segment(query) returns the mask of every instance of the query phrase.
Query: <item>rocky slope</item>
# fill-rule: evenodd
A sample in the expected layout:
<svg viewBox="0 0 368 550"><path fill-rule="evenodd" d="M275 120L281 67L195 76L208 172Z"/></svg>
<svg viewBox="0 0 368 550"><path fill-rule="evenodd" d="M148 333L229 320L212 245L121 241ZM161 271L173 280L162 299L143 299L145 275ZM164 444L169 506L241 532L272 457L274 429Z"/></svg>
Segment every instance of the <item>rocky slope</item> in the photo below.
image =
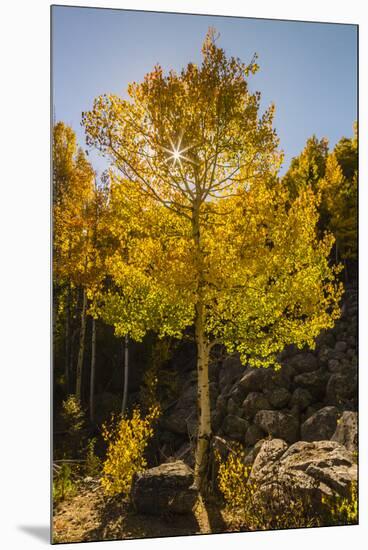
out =
<svg viewBox="0 0 368 550"><path fill-rule="evenodd" d="M281 368L278 372L273 369L243 367L237 356L227 358L221 362L214 363L210 368L212 421L214 433L226 440L241 442L250 452L259 441L269 436L283 440L288 444L303 441L311 442L329 440L333 437L344 412L355 412L357 408L357 291L350 287L345 294L341 316L334 328L320 334L314 350L307 349L299 350L292 346L284 350L280 356ZM163 443L163 455L174 455L191 463L192 457L189 451L188 442L192 441L196 430L196 373L191 362L185 371L181 371L182 383L179 398L172 408L167 410L161 421L161 433L160 438ZM344 436L356 441L356 428Z"/></svg>

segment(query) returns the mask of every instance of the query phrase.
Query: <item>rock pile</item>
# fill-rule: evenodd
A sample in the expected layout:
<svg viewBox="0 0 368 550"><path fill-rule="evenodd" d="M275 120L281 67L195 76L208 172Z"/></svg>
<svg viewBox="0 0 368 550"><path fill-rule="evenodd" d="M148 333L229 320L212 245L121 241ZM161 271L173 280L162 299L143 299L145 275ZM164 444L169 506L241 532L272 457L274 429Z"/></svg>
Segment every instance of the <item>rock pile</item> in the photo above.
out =
<svg viewBox="0 0 368 550"><path fill-rule="evenodd" d="M242 368L239 361L233 358L226 359L221 366L218 377L218 395L212 417L214 427L218 434L238 441L250 447L263 438L269 436L282 439L291 444L299 440L312 441L328 440L333 436L337 427L338 420L345 411L355 411L357 407L357 313L356 293L348 292L346 298L341 319L337 321L334 328L321 334L318 338L315 350L298 350L292 346L281 354L282 369L276 371L271 368Z"/></svg>
<svg viewBox="0 0 368 550"><path fill-rule="evenodd" d="M357 397L357 292L353 288L346 290L341 317L332 329L321 333L317 339L315 349L299 350L292 345L280 354L281 369L244 367L237 356L228 357L220 363L212 365L210 373L211 419L214 433L226 440L239 442L251 451L257 443L270 436L292 444L301 440L309 442L322 441L333 439L347 446L351 450L357 446L356 427L354 435L346 435L346 424L349 430L356 421ZM164 440L169 442L170 453L174 454L195 437L197 426L197 390L195 369L193 362L183 374L182 387L178 401L162 418L161 427ZM185 459L191 465L191 459L188 454Z"/></svg>

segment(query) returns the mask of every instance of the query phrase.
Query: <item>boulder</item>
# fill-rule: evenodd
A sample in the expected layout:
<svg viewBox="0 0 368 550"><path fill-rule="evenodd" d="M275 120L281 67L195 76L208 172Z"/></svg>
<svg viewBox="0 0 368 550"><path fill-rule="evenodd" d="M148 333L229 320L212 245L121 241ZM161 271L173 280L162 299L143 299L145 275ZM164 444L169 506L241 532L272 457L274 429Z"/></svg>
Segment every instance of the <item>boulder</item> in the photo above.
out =
<svg viewBox="0 0 368 550"><path fill-rule="evenodd" d="M227 357L223 362L219 371L218 379L219 383L219 387L222 388L227 385L233 385L241 376L244 373L245 369L244 365L242 365L238 356L233 357Z"/></svg>
<svg viewBox="0 0 368 550"><path fill-rule="evenodd" d="M270 404L264 394L257 392L252 392L247 395L245 400L243 401L242 406L243 413L245 418L252 419L256 413L260 410L265 409L270 409Z"/></svg>
<svg viewBox="0 0 368 550"><path fill-rule="evenodd" d="M356 335L351 335L347 338L347 342L349 345L349 347L355 350L357 347L357 339Z"/></svg>
<svg viewBox="0 0 368 550"><path fill-rule="evenodd" d="M296 412L301 412L305 410L312 402L312 397L310 393L307 389L301 388L296 388L293 393L291 397L289 405L292 409L298 411Z"/></svg>
<svg viewBox="0 0 368 550"><path fill-rule="evenodd" d="M197 428L197 417L196 408L187 409L175 408L172 413L162 417L160 420L160 425L161 429L171 432L175 434L184 435L188 435L192 436L195 435Z"/></svg>
<svg viewBox="0 0 368 550"><path fill-rule="evenodd" d="M265 434L264 434L263 430L256 425L255 424L251 424L248 428L245 434L245 439L244 439L246 447L251 447L264 437Z"/></svg>
<svg viewBox="0 0 368 550"><path fill-rule="evenodd" d="M301 499L303 503L311 503L313 514L323 509L322 498L334 495L348 496L350 492L352 483L357 482L357 467L352 453L335 441L297 442L288 448L285 442L278 440L264 441L253 464L248 483L253 485L255 492L254 499L278 506L282 509L290 500Z"/></svg>
<svg viewBox="0 0 368 550"><path fill-rule="evenodd" d="M220 394L217 398L216 403L216 408L217 412L222 413L220 414L225 414L227 409L227 403L226 399L224 395Z"/></svg>
<svg viewBox="0 0 368 550"><path fill-rule="evenodd" d="M243 463L247 466L251 466L254 462L263 444L263 443L268 440L262 439L261 439L248 451L244 459Z"/></svg>
<svg viewBox="0 0 368 550"><path fill-rule="evenodd" d="M296 417L289 413L271 410L262 410L257 413L254 418L254 423L267 434L275 438L280 438L290 443L295 442L299 436L299 423Z"/></svg>
<svg viewBox="0 0 368 550"><path fill-rule="evenodd" d="M328 382L326 390L326 400L327 404L338 406L344 405L348 402L357 398L357 380L356 375L351 372L341 373L333 373Z"/></svg>
<svg viewBox="0 0 368 550"><path fill-rule="evenodd" d="M262 472L266 469L270 467L284 454L288 447L287 443L284 440L275 438L277 439L265 440L258 447L258 451L257 456L254 460L253 466L252 470L250 474L250 480L253 482L259 482L262 477L260 474Z"/></svg>
<svg viewBox="0 0 368 550"><path fill-rule="evenodd" d="M276 409L281 409L287 406L290 400L291 395L289 391L284 387L280 387L270 391L267 395L268 399L272 407ZM262 408L267 408L266 406Z"/></svg>
<svg viewBox="0 0 368 550"><path fill-rule="evenodd" d="M242 387L237 383L230 389L230 391L228 394L229 397L232 398L235 403L240 407L242 403L246 394L246 393Z"/></svg>
<svg viewBox="0 0 368 550"><path fill-rule="evenodd" d="M341 365L339 361L335 359L330 359L328 362L328 368L329 372L334 373L339 372L341 369Z"/></svg>
<svg viewBox="0 0 368 550"><path fill-rule="evenodd" d="M318 441L331 439L336 429L339 412L337 408L332 406L328 406L319 410L307 419L301 426L301 439L304 441Z"/></svg>
<svg viewBox="0 0 368 550"><path fill-rule="evenodd" d="M241 378L239 382L239 386L243 391L245 395L251 392L262 392L265 388L269 386L272 376L272 369L258 368L249 368L245 375Z"/></svg>
<svg viewBox="0 0 368 550"><path fill-rule="evenodd" d="M347 349L347 345L346 341L337 341L334 347L335 351L344 353Z"/></svg>
<svg viewBox="0 0 368 550"><path fill-rule="evenodd" d="M196 379L187 381L181 389L179 398L176 407L178 409L188 409L196 406L197 400L197 384Z"/></svg>
<svg viewBox="0 0 368 550"><path fill-rule="evenodd" d="M210 382L209 386L210 400L210 405L211 409L214 409L216 407L216 403L218 395L219 395L217 385L215 382ZM196 406L197 400L197 386L196 389L195 404Z"/></svg>
<svg viewBox="0 0 368 550"><path fill-rule="evenodd" d="M193 471L183 461L179 460L175 462L165 463L137 475L134 478L131 491L132 502L135 508L138 513L157 515L170 513L184 514L191 513L193 507L197 498L197 492L193 487Z"/></svg>
<svg viewBox="0 0 368 550"><path fill-rule="evenodd" d="M340 419L338 420L336 429L331 439L339 443L345 447L352 452L357 452L358 444L358 426L357 413L350 411L344 411Z"/></svg>
<svg viewBox="0 0 368 550"><path fill-rule="evenodd" d="M243 411L242 410L236 401L231 397L230 397L227 403L227 412L229 415L233 415L242 416Z"/></svg>
<svg viewBox="0 0 368 550"><path fill-rule="evenodd" d="M220 429L224 416L224 415L216 410L212 411L211 412L211 424L212 428L215 433Z"/></svg>
<svg viewBox="0 0 368 550"><path fill-rule="evenodd" d="M290 363L294 368L297 374L307 373L312 372L318 369L318 361L316 357L310 352L304 352L298 354L293 357Z"/></svg>
<svg viewBox="0 0 368 550"><path fill-rule="evenodd" d="M334 358L334 350L327 346L323 345L318 351L318 360L319 364L323 365L327 365L329 360Z"/></svg>
<svg viewBox="0 0 368 550"><path fill-rule="evenodd" d="M319 348L320 347L324 345L328 347L333 348L335 344L335 338L332 332L326 330L322 330L318 337L316 339L316 344Z"/></svg>
<svg viewBox="0 0 368 550"><path fill-rule="evenodd" d="M279 387L289 389L296 372L295 368L289 363L284 363L280 368L276 370L271 368L268 369L270 373L270 381L269 385L272 389L272 387Z"/></svg>
<svg viewBox="0 0 368 550"><path fill-rule="evenodd" d="M330 375L328 372L321 368L312 372L307 372L296 376L294 380L295 385L308 390L314 398L319 400L325 395L326 389L326 385L329 379Z"/></svg>
<svg viewBox="0 0 368 550"><path fill-rule="evenodd" d="M243 441L246 432L249 426L249 422L244 419L234 415L226 416L222 425L222 432L229 437L238 441Z"/></svg>

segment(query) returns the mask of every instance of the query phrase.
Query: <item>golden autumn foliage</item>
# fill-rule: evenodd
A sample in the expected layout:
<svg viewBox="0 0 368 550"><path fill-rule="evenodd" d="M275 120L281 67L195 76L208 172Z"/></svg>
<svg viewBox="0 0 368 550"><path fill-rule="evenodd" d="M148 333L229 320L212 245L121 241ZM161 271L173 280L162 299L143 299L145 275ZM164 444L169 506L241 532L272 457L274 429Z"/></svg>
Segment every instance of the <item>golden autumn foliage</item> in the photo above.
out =
<svg viewBox="0 0 368 550"><path fill-rule="evenodd" d="M358 172L358 151L357 126L355 123L353 138L343 138L339 141L330 153L328 149L328 142L326 138L319 140L314 136L307 140L305 147L299 156L292 159L290 167L282 180L292 196L296 197L300 192L309 187L320 196L319 212L320 216L318 224L321 233L327 230L335 236L337 250L335 256L344 259L356 259L357 251L357 194Z"/></svg>
<svg viewBox="0 0 368 550"><path fill-rule="evenodd" d="M153 434L153 424L159 415L159 411L158 407L151 407L147 415L143 418L138 409L134 409L131 418L125 416L121 418L114 424L103 426L103 436L108 445L106 458L103 464L103 474L101 480L101 484L106 494L110 495L121 494L128 496L134 474L143 471L147 464L145 459L144 452L149 441Z"/></svg>
<svg viewBox="0 0 368 550"><path fill-rule="evenodd" d="M245 508L246 505L249 498L249 492L253 490L247 486L248 478L252 467L244 465L245 453L239 449L236 451L230 452L226 460L222 461L218 454L216 458L218 465L217 484L218 488L222 495L226 504L232 508Z"/></svg>
<svg viewBox="0 0 368 550"><path fill-rule="evenodd" d="M201 69L190 64L180 75L172 72L165 78L159 66L140 84L134 83L129 90L131 102L112 96L102 96L96 100L93 111L83 114L88 139L112 159L109 232L116 241L116 250L106 262L115 286L101 298L101 312L106 322L113 324L117 335L129 334L138 341L150 330L180 338L185 328L194 323L199 299L205 309L205 332L208 340L223 342L229 351L239 350L244 361L265 365L274 362L276 353L287 344L311 345L321 329L331 327L337 316L341 289L327 260L333 241L331 234L320 241L316 230L319 200L308 187L293 200L285 186L274 177L280 162L276 136L272 127L273 107L258 120L259 94L250 95L245 77L246 67L237 60L230 59L207 37L203 50L204 60ZM193 223L200 232L200 247L196 246Z"/></svg>
<svg viewBox="0 0 368 550"><path fill-rule="evenodd" d="M328 523L332 525L341 525L358 524L358 486L356 482L351 484L351 486L347 495L343 496L336 495L329 497L325 497L321 500L323 502Z"/></svg>

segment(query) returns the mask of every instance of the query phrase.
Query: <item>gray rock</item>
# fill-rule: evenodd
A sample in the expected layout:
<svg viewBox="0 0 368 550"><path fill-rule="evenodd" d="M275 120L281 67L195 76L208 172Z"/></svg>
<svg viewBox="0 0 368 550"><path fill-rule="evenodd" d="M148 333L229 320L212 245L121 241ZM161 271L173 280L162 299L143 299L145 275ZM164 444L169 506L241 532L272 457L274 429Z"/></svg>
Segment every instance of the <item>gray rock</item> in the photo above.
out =
<svg viewBox="0 0 368 550"><path fill-rule="evenodd" d="M137 475L133 481L131 493L132 502L137 512L145 514L159 515L169 513L186 514L191 512L197 498L197 492L193 487L193 472L183 461L179 461L162 464Z"/></svg>
<svg viewBox="0 0 368 550"><path fill-rule="evenodd" d="M245 445L251 447L257 443L260 440L264 438L265 434L260 427L254 424L253 424L248 427L248 428L245 435Z"/></svg>
<svg viewBox="0 0 368 550"><path fill-rule="evenodd" d="M335 338L333 334L329 331L323 330L319 335L316 340L316 344L319 348L323 346L323 345L328 347L333 348L335 344Z"/></svg>
<svg viewBox="0 0 368 550"><path fill-rule="evenodd" d="M342 353L346 351L347 347L347 343L344 341L337 341L334 348L336 352L342 352Z"/></svg>
<svg viewBox="0 0 368 550"><path fill-rule="evenodd" d="M301 426L301 439L304 441L318 441L330 439L334 433L337 425L337 421L339 416L339 412L337 408L332 406L328 406L319 410L307 419Z"/></svg>
<svg viewBox="0 0 368 550"><path fill-rule="evenodd" d="M247 395L245 400L243 401L242 406L243 413L245 418L252 419L256 413L260 410L265 409L269 409L270 407L269 401L267 399L262 393L258 392L252 392Z"/></svg>
<svg viewBox="0 0 368 550"><path fill-rule="evenodd" d="M244 399L246 393L242 387L237 383L230 389L229 395L238 406L241 406L242 402Z"/></svg>
<svg viewBox="0 0 368 550"><path fill-rule="evenodd" d="M318 351L318 360L319 364L323 365L327 365L329 360L334 358L334 350L329 347L325 346L322 346Z"/></svg>
<svg viewBox="0 0 368 550"><path fill-rule="evenodd" d="M358 428L357 413L350 411L344 411L340 419L338 420L336 429L331 439L339 443L345 447L352 452L357 452L358 444Z"/></svg>
<svg viewBox="0 0 368 550"><path fill-rule="evenodd" d="M234 415L226 416L222 425L222 430L224 434L228 436L232 439L239 441L243 441L246 432L249 426L249 422L244 419Z"/></svg>
<svg viewBox="0 0 368 550"><path fill-rule="evenodd" d="M349 373L336 373L331 376L328 382L326 390L326 403L332 405L339 406L344 405L351 400L356 400L357 396L357 382L356 375Z"/></svg>
<svg viewBox="0 0 368 550"><path fill-rule="evenodd" d="M239 413L241 410L238 404L233 398L229 398L228 402L227 403L227 413L230 415L235 415L242 416Z"/></svg>
<svg viewBox="0 0 368 550"><path fill-rule="evenodd" d="M268 369L271 373L269 387L281 387L287 389L289 389L296 372L295 368L289 363L284 363L278 370L272 369Z"/></svg>
<svg viewBox="0 0 368 550"><path fill-rule="evenodd" d="M318 369L318 362L316 357L310 352L303 352L293 357L290 363L294 367L297 374L307 373L312 372Z"/></svg>
<svg viewBox="0 0 368 550"><path fill-rule="evenodd" d="M264 410L257 413L254 418L254 423L267 434L275 438L280 438L290 443L296 441L299 436L299 423L296 417L291 414L279 411L269 410Z"/></svg>
<svg viewBox="0 0 368 550"><path fill-rule="evenodd" d="M225 396L222 394L221 394L217 397L216 404L216 410L220 413L225 414L227 409L227 402Z"/></svg>
<svg viewBox="0 0 368 550"><path fill-rule="evenodd" d="M323 398L325 394L326 390L326 385L329 379L330 374L321 368L315 371L302 374L295 377L294 381L296 386L298 386L308 390L314 398L319 399Z"/></svg>
<svg viewBox="0 0 368 550"><path fill-rule="evenodd" d="M267 395L269 401L272 407L276 408L277 409L281 409L287 406L290 400L291 396L290 392L285 388L281 387L275 389L271 391ZM264 407L262 408L266 408L268 407Z"/></svg>
<svg viewBox="0 0 368 550"><path fill-rule="evenodd" d="M252 447L246 455L244 459L244 465L249 466L251 466L254 462L263 444L266 440L265 439L261 439Z"/></svg>
<svg viewBox="0 0 368 550"><path fill-rule="evenodd" d="M307 389L301 388L296 388L293 393L290 400L290 404L289 404L291 408L297 410L295 411L301 412L305 410L312 402L312 397L310 393Z"/></svg>
<svg viewBox="0 0 368 550"><path fill-rule="evenodd" d="M211 423L214 434L215 433L219 430L223 421L224 415L216 410L215 411L211 411Z"/></svg>
<svg viewBox="0 0 368 550"><path fill-rule="evenodd" d="M160 419L160 427L164 430L166 430L175 434L184 435L188 435L192 436L195 435L197 428L197 414L195 406L187 409L175 408L171 414L164 416Z"/></svg>
<svg viewBox="0 0 368 550"><path fill-rule="evenodd" d="M214 382L210 382L209 386L210 400L210 405L211 409L214 409L216 407L216 403L218 395L218 391L217 384ZM197 391L196 393L196 401L197 399Z"/></svg>
<svg viewBox="0 0 368 550"><path fill-rule="evenodd" d="M227 357L223 362L219 371L218 379L219 381L219 387L222 388L226 385L233 385L235 381L237 381L245 371L245 366L241 364L239 356L234 357Z"/></svg>
<svg viewBox="0 0 368 550"><path fill-rule="evenodd" d="M271 440L264 440L261 444L259 448L257 456L254 461L252 470L250 476L250 481L260 481L260 473L266 468L274 463L284 454L288 447L287 443L281 439L273 439Z"/></svg>
<svg viewBox="0 0 368 550"><path fill-rule="evenodd" d="M251 392L260 392L264 390L269 384L271 372L266 369L262 368L250 368L246 373L239 381L239 387L244 391L245 395Z"/></svg>
<svg viewBox="0 0 368 550"><path fill-rule="evenodd" d="M355 350L357 347L357 339L355 335L350 335L347 340L348 345Z"/></svg>
<svg viewBox="0 0 368 550"><path fill-rule="evenodd" d="M323 510L322 498L334 495L348 496L350 492L352 483L357 483L357 468L352 453L336 442L330 441L304 442L300 441L292 445L286 450L284 441L264 441L255 460L250 474L248 483L252 484L256 492L253 498L266 502L271 502L282 509L292 499L300 499L306 503L310 501L314 514Z"/></svg>
<svg viewBox="0 0 368 550"><path fill-rule="evenodd" d="M328 370L332 373L337 372L340 370L341 366L339 361L335 359L330 359L328 362Z"/></svg>

